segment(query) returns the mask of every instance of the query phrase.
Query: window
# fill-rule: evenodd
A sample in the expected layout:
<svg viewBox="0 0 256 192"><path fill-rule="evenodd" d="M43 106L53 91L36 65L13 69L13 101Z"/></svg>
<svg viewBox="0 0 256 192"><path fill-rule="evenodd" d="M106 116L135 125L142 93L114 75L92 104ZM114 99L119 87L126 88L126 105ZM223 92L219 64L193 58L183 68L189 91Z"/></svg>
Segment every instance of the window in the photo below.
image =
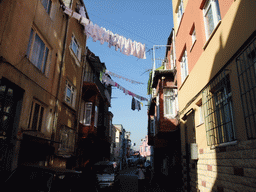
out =
<svg viewBox="0 0 256 192"><path fill-rule="evenodd" d="M81 59L81 49L78 43L78 42L74 36L73 34L71 41L70 47L78 60L80 61Z"/></svg>
<svg viewBox="0 0 256 192"><path fill-rule="evenodd" d="M203 112L202 105L200 105L199 107L198 105L199 113L199 125L204 123Z"/></svg>
<svg viewBox="0 0 256 192"><path fill-rule="evenodd" d="M52 2L51 0L40 0L48 14L50 14L50 13Z"/></svg>
<svg viewBox="0 0 256 192"><path fill-rule="evenodd" d="M191 35L192 41L192 46L193 46L196 40L196 34L195 27Z"/></svg>
<svg viewBox="0 0 256 192"><path fill-rule="evenodd" d="M150 119L150 135L153 136L155 135L155 122L154 117L151 116Z"/></svg>
<svg viewBox="0 0 256 192"><path fill-rule="evenodd" d="M175 97L175 91L172 89L164 89L164 116L169 116L170 118L170 116L174 118L175 116L176 109L175 106L176 108L175 102L176 104Z"/></svg>
<svg viewBox="0 0 256 192"><path fill-rule="evenodd" d="M112 136L112 119L110 119L109 122L109 136Z"/></svg>
<svg viewBox="0 0 256 192"><path fill-rule="evenodd" d="M188 68L187 55L187 51L185 50L182 57L180 62L181 66L181 82L183 82L186 78L188 75Z"/></svg>
<svg viewBox="0 0 256 192"><path fill-rule="evenodd" d="M70 105L73 107L75 107L75 99L76 93L75 88L70 82L66 81L66 88L65 101Z"/></svg>
<svg viewBox="0 0 256 192"><path fill-rule="evenodd" d="M95 114L94 119L94 127L97 127L98 119L98 106L95 105L95 112L94 116Z"/></svg>
<svg viewBox="0 0 256 192"><path fill-rule="evenodd" d="M61 129L60 130L60 143L58 151L61 152L67 153L68 152L74 152L75 138L75 130L72 129L68 127L63 125Z"/></svg>
<svg viewBox="0 0 256 192"><path fill-rule="evenodd" d="M207 41L213 31L217 25L218 23L221 19L220 13L218 0L207 0L207 1L204 6L203 10L204 18L204 19L205 26L206 36Z"/></svg>
<svg viewBox="0 0 256 192"><path fill-rule="evenodd" d="M183 0L180 0L179 3L177 14L178 26L180 24L183 13L184 13Z"/></svg>
<svg viewBox="0 0 256 192"><path fill-rule="evenodd" d="M27 52L27 56L30 61L40 70L44 73L45 73L46 66L49 53L49 49L45 44L44 42L39 36L34 29L31 29L31 30L28 47Z"/></svg>
<svg viewBox="0 0 256 192"><path fill-rule="evenodd" d="M254 38L251 42L246 48L236 59L236 63L239 83L240 90L240 94L241 98L243 111L245 124L246 126L247 138L250 139L255 139L256 137L256 94L255 96L256 88L256 38Z"/></svg>
<svg viewBox="0 0 256 192"><path fill-rule="evenodd" d="M28 128L32 130L42 131L41 130L43 122L43 120L45 108L41 103L35 100L31 102L33 103L32 104L30 114L29 123Z"/></svg>
<svg viewBox="0 0 256 192"><path fill-rule="evenodd" d="M203 104L205 115L205 122L208 145L214 145L234 141L236 140L234 128L232 101L231 84L230 86L229 75L225 75L225 71L223 71L222 74L213 81L203 92Z"/></svg>
<svg viewBox="0 0 256 192"><path fill-rule="evenodd" d="M92 103L90 102L86 102L82 101L81 108L80 123L85 124L83 125L89 126L91 125L91 121L92 109Z"/></svg>

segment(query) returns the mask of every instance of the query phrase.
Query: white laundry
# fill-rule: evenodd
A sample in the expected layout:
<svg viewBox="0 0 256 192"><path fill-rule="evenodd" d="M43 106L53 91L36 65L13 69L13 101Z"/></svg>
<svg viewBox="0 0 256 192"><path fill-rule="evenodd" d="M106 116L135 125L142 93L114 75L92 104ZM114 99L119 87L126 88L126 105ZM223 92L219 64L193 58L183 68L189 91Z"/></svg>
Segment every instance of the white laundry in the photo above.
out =
<svg viewBox="0 0 256 192"><path fill-rule="evenodd" d="M117 51L119 49L124 54L128 56L131 55L142 59L146 59L145 50L145 45L142 45L142 44L135 41L133 42L129 38L128 40L124 37L117 34L112 34L114 33L110 31L100 27L97 24L93 25L93 22L86 18L86 15L85 8L82 6L79 7L79 15L77 12L73 12L72 9L68 8L69 7L61 6L64 7L64 13L68 15L73 18L77 19L84 27L84 34L85 32L87 39L90 35L91 36L94 42L98 41L102 44L104 44L104 42L107 42L109 47L115 46L115 50Z"/></svg>
<svg viewBox="0 0 256 192"><path fill-rule="evenodd" d="M72 16L73 11L69 8L66 7L64 11L64 13L70 16Z"/></svg>
<svg viewBox="0 0 256 192"><path fill-rule="evenodd" d="M129 54L129 40L125 39L124 44L122 51L122 53L128 56Z"/></svg>
<svg viewBox="0 0 256 192"><path fill-rule="evenodd" d="M109 40L109 31L104 28L102 28L103 30L103 38L101 44L104 44L102 43L107 42L108 44Z"/></svg>
<svg viewBox="0 0 256 192"><path fill-rule="evenodd" d="M80 13L82 17L86 18L86 14L85 9L83 6L80 6L79 9L79 13Z"/></svg>
<svg viewBox="0 0 256 192"><path fill-rule="evenodd" d="M86 18L84 17L82 17L80 23L84 26L88 25L90 21Z"/></svg>
<svg viewBox="0 0 256 192"><path fill-rule="evenodd" d="M72 17L73 18L77 19L79 21L81 18L81 14L76 13L78 12L73 12Z"/></svg>

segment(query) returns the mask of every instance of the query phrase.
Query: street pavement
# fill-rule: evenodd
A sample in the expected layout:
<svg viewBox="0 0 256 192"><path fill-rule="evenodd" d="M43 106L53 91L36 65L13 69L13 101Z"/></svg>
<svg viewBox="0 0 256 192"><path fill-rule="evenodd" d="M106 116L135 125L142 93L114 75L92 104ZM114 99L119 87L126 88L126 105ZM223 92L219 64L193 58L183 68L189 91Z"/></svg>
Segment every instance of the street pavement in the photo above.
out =
<svg viewBox="0 0 256 192"><path fill-rule="evenodd" d="M132 168L127 168L123 170L121 170L118 176L118 182L116 187L116 191L121 192L166 192L166 190L162 189L161 188L157 183L150 183L150 181L147 181L146 186L144 186L144 191L139 191L138 188L138 177L136 173L137 169L136 167L130 167Z"/></svg>

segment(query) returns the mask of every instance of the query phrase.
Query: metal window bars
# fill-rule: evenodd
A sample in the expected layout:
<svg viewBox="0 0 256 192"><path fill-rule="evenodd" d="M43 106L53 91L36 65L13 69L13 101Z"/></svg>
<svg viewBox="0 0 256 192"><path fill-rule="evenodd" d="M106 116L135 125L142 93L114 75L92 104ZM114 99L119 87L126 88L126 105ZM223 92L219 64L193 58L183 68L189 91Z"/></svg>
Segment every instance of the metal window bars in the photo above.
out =
<svg viewBox="0 0 256 192"><path fill-rule="evenodd" d="M211 146L223 143L234 141L236 140L236 135L235 135L233 115L232 99L232 95L230 82L229 75L226 69L223 69L218 76L213 79L207 87L203 90L202 95L202 103L205 115L205 123L207 140L207 144Z"/></svg>
<svg viewBox="0 0 256 192"><path fill-rule="evenodd" d="M241 99L244 117L248 139L255 139L256 137L256 83L256 45L255 47L256 42L256 38L254 38L251 42L236 59L236 62L238 77L240 92Z"/></svg>

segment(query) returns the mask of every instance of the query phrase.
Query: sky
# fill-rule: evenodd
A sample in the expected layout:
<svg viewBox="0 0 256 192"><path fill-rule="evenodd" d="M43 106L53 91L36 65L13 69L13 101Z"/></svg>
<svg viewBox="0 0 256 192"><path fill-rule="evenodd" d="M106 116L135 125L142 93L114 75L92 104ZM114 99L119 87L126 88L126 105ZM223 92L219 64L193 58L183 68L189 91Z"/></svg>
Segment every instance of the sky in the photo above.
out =
<svg viewBox="0 0 256 192"><path fill-rule="evenodd" d="M135 0L131 1L123 0L84 0L84 3L91 21L101 27L103 27L128 39L145 44L146 48L146 59L139 59L134 56L127 56L119 51L121 50L115 51L114 47L109 48L106 41L102 46L99 41L93 42L91 36L87 41L87 46L94 54L100 58L101 62L105 63L107 70L128 79L143 83L144 84L134 84L117 77L111 76L112 80L116 82L126 89L144 98L150 99L150 97L147 93L147 84L149 77L149 70L151 70L153 65L153 53L152 49L154 45L165 45L173 27L172 8L172 0ZM147 116L148 102L142 101L143 105L140 111L131 109L132 96L126 95L119 89L112 87L112 93L111 106L109 109L113 114L113 124L122 124L125 130L131 133L130 137L132 143L136 143L133 149L138 150L142 140L147 134L148 117ZM156 54L165 56L165 49L160 49Z"/></svg>

